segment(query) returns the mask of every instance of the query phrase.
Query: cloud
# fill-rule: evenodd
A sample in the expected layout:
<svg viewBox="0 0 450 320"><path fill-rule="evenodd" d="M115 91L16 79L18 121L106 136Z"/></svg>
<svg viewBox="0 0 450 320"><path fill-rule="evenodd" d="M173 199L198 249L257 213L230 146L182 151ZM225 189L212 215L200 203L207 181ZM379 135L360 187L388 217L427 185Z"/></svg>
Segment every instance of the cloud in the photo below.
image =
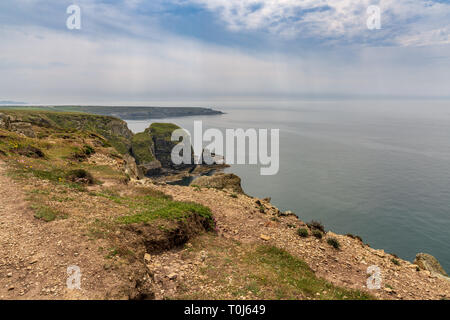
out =
<svg viewBox="0 0 450 320"><path fill-rule="evenodd" d="M378 1L368 0L224 0L191 0L196 4L200 5L217 14L230 30L236 32L244 30L264 30L270 33L290 38L312 38L324 41L337 41L344 43L365 41L378 44L418 45L448 43L448 26L450 19L450 3L425 0L382 0ZM368 16L366 10L371 5L379 5L382 13L382 30L369 31L366 26Z"/></svg>
<svg viewBox="0 0 450 320"><path fill-rule="evenodd" d="M294 99L307 96L378 95L449 96L448 85L450 81L450 46L441 44L448 40L448 26L437 27L445 12L434 6L427 29L419 28L425 21L418 5L409 7L410 12L393 12L392 17L400 17L396 28L384 30L397 45L383 46L373 45L361 46L356 42L349 44L349 39L360 37L359 33L346 26L359 23L344 14L352 1L340 1L330 10L327 1L273 1L261 8L260 1L242 1L243 9L231 0L228 9L221 9L217 4L225 4L219 0L210 2L208 11L220 13L224 10L229 14L223 21L239 16L232 34L244 29L259 33L262 29L275 35L298 34L295 17L302 16L301 37L321 37L325 43L336 43L332 51L326 46L308 46L308 42L285 40L299 46L273 47L269 41L263 42L257 49L239 44L248 41L248 33L237 43L209 42L174 30L166 31L160 23L161 16L184 14L172 9L188 5L204 6L198 1L171 0L171 11L167 6L168 1L129 1L121 0L116 3L90 0L79 0L82 10L82 31L70 31L65 28L66 6L73 1L60 1L58 6L41 6L46 2L39 0L17 0L14 10L0 3L0 95L5 100L28 101L35 103L134 103L168 99L191 100L205 100L223 97L270 99ZM332 22L326 17L339 11L343 18ZM387 15L382 21L383 27L394 23ZM417 25L402 22L408 17L421 22ZM299 11L294 3L311 4ZM182 25L195 24L190 15ZM360 21L363 25L361 32L371 34L365 27L365 21ZM245 18L253 13L251 19Z"/></svg>
<svg viewBox="0 0 450 320"><path fill-rule="evenodd" d="M273 97L294 98L312 94L319 96L328 94L343 95L441 95L446 92L450 77L444 70L448 70L450 52L441 50L437 51L425 48L418 51L399 48L373 48L349 52L343 49L327 52L315 52L292 55L288 53L270 53L250 54L237 49L208 44L175 36L166 36L164 40L141 40L124 36L100 39L81 37L76 32L60 32L37 27L24 27L0 30L0 74L0 96L39 103L112 103L161 99L206 99L214 97ZM438 54L445 58L434 59Z"/></svg>

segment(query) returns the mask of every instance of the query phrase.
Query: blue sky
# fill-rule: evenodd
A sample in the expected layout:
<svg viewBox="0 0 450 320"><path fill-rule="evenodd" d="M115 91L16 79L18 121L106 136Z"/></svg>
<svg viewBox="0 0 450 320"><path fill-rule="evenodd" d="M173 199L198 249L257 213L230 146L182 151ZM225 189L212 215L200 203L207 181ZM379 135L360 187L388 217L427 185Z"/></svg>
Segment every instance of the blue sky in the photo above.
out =
<svg viewBox="0 0 450 320"><path fill-rule="evenodd" d="M268 100L357 97L450 97L450 2L426 0L154 0L69 0L1 0L0 8L0 100L14 100L35 103L113 103L147 104L164 101L178 101L188 105L190 101L251 100ZM81 30L67 30L66 25L66 7L75 3L81 7ZM368 30L366 23L368 16L366 10L372 4L381 8L381 30Z"/></svg>

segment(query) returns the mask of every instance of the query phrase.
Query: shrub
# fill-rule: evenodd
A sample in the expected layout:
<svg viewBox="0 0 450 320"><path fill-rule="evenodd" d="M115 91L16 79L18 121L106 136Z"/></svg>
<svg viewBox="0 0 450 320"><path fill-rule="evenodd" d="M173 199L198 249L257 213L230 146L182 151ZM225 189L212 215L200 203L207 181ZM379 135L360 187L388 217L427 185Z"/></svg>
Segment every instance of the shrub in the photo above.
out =
<svg viewBox="0 0 450 320"><path fill-rule="evenodd" d="M39 148L32 146L23 146L25 147L20 147L15 151L20 155L21 155L32 158L45 158L45 154Z"/></svg>
<svg viewBox="0 0 450 320"><path fill-rule="evenodd" d="M95 153L95 149L92 147L88 145L84 145L82 149L79 149L72 154L72 159L81 162L85 160L91 155Z"/></svg>
<svg viewBox="0 0 450 320"><path fill-rule="evenodd" d="M321 231L317 230L313 230L312 233L314 237L318 239L322 239L323 235Z"/></svg>
<svg viewBox="0 0 450 320"><path fill-rule="evenodd" d="M91 155L95 153L95 149L89 145L84 145L83 147L83 151L87 156Z"/></svg>
<svg viewBox="0 0 450 320"><path fill-rule="evenodd" d="M300 237L305 238L309 236L308 230L305 228L299 228L297 231L297 233Z"/></svg>
<svg viewBox="0 0 450 320"><path fill-rule="evenodd" d="M363 242L362 238L361 237L356 235L356 236L352 234L348 233L345 235L353 239L360 240L358 241Z"/></svg>
<svg viewBox="0 0 450 320"><path fill-rule="evenodd" d="M318 221L312 220L311 222L307 223L307 226L311 229L313 229L321 231L323 233L325 233L325 229L322 223Z"/></svg>
<svg viewBox="0 0 450 320"><path fill-rule="evenodd" d="M92 175L87 171L83 169L78 169L70 171L69 171L66 176L67 180L72 182L86 184L90 185L94 184L95 181Z"/></svg>
<svg viewBox="0 0 450 320"><path fill-rule="evenodd" d="M340 245L339 241L335 238L333 237L331 237L327 239L327 242L328 244L336 249L340 249Z"/></svg>
<svg viewBox="0 0 450 320"><path fill-rule="evenodd" d="M394 258L392 258L391 261L394 265L400 266L400 264L399 260L398 260Z"/></svg>

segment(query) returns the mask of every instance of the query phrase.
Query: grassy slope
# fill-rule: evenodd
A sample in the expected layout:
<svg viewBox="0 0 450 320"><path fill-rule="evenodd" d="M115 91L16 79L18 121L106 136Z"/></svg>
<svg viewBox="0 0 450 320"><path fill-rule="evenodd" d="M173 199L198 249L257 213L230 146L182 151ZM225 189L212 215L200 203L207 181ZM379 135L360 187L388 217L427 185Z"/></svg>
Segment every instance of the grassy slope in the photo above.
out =
<svg viewBox="0 0 450 320"><path fill-rule="evenodd" d="M154 156L151 149L154 143L152 138L146 130L145 132L135 134L132 139L132 153L136 160L137 164L144 164L155 160Z"/></svg>
<svg viewBox="0 0 450 320"><path fill-rule="evenodd" d="M117 151L123 154L128 153L131 143L132 132L128 130L125 122L114 117L93 115L83 113L67 112L40 111L20 110L0 110L0 113L8 114L19 118L26 122L50 128L54 131L59 132L72 133L83 132L80 134L85 134L94 133L100 135L106 139L108 144L112 145ZM124 132L114 132L118 129Z"/></svg>

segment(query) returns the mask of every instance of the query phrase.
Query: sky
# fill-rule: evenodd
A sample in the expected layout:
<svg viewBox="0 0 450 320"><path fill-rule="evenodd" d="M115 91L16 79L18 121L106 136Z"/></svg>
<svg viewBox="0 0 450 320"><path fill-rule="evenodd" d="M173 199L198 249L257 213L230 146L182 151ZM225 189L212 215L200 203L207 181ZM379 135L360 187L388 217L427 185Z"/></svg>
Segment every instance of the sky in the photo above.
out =
<svg viewBox="0 0 450 320"><path fill-rule="evenodd" d="M46 0L1 0L0 8L0 101L17 101L38 104L115 104L152 105L173 102L184 105L192 105L199 101L270 101L316 99L417 99L450 99L450 0L185 0ZM67 8L74 4L81 8L81 30L66 28ZM380 7L381 29L368 29L368 6Z"/></svg>

